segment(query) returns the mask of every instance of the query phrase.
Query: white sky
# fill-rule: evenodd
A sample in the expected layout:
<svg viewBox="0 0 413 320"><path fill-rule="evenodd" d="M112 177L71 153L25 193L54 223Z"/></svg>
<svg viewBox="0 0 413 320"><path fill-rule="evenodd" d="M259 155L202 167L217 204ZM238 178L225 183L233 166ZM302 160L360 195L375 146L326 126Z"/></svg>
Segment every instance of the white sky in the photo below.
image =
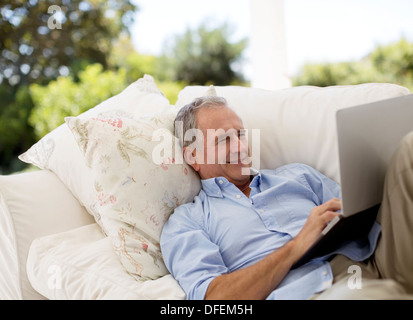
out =
<svg viewBox="0 0 413 320"><path fill-rule="evenodd" d="M413 0L284 0L288 69L292 76L306 62L334 62L356 60L366 55L379 44L386 44L399 40L402 36L413 42ZM131 29L132 37L135 47L140 53L157 55L161 53L163 43L169 38L178 34L182 34L188 27L195 28L207 19L215 21L219 24L225 21L230 23L234 30L234 40L249 36L251 27L250 6L250 0L210 0L206 1L192 0L133 0L140 8L136 16L136 22ZM248 58L249 52L247 49L244 66L248 71Z"/></svg>

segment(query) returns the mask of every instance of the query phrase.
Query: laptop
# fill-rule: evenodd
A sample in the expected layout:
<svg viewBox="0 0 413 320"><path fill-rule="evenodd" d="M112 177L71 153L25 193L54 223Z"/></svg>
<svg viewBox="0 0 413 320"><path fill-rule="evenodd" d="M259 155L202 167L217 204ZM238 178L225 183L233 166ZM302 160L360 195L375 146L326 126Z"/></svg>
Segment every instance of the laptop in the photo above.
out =
<svg viewBox="0 0 413 320"><path fill-rule="evenodd" d="M354 240L366 235L372 227L382 200L385 176L386 172L394 153L403 137L413 130L413 94L343 109L337 111L336 116L340 173L340 179L342 198L342 204L341 215L332 220L322 232L319 238L315 243L300 259L292 268L296 268L315 258L324 256L334 251L345 241Z"/></svg>

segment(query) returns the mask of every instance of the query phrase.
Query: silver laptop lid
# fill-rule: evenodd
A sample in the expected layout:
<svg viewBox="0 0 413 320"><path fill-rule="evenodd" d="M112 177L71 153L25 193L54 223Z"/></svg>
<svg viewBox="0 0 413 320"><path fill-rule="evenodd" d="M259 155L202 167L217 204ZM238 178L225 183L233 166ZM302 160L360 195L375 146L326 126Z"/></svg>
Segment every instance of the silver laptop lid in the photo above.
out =
<svg viewBox="0 0 413 320"><path fill-rule="evenodd" d="M413 130L413 94L339 110L336 114L341 187L342 191L342 210L343 216L349 216L379 204L382 200L383 189L386 170L401 139L408 133Z"/></svg>

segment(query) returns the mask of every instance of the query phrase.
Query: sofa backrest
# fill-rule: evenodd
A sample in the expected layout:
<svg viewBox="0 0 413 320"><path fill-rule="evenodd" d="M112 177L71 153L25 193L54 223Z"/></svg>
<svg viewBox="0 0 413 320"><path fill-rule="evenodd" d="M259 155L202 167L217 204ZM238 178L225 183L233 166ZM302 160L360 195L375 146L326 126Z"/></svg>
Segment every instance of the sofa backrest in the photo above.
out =
<svg viewBox="0 0 413 320"><path fill-rule="evenodd" d="M260 147L258 152L257 146L254 146L254 136L250 135L253 166L258 169L272 169L285 164L298 162L307 164L318 170L339 183L339 171L335 114L338 109L350 107L394 97L409 94L411 90L397 85L389 84L368 83L359 85L322 87L303 86L274 91L235 86L215 87L217 95L225 97L230 105L243 120L245 128L251 132L259 130L260 134ZM180 92L176 106L179 108L190 102L197 97L205 95L209 88L205 86L188 86Z"/></svg>

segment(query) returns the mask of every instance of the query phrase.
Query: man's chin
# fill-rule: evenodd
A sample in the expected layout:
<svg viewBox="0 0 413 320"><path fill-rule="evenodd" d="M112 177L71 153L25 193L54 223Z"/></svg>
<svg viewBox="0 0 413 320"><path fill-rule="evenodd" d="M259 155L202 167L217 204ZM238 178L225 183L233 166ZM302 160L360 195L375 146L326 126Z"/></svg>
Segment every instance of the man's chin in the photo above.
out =
<svg viewBox="0 0 413 320"><path fill-rule="evenodd" d="M226 165L229 170L237 175L244 176L248 176L252 173L250 172L251 164L245 164L241 162L237 162L239 163L227 163Z"/></svg>

